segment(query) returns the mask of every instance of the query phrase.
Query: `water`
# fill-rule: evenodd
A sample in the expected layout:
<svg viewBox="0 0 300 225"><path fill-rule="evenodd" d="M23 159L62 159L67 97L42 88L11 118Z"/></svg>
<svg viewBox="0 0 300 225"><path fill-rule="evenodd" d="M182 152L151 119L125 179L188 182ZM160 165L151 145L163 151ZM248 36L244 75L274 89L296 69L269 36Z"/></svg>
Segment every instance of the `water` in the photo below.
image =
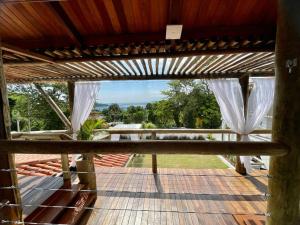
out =
<svg viewBox="0 0 300 225"><path fill-rule="evenodd" d="M150 102L144 102L142 103L117 103L120 107L120 108L124 110L125 109L126 109L130 106L140 106L144 108L146 107L146 105ZM107 103L103 104L103 103L96 102L95 107L96 110L99 111L103 111L101 110L106 109L111 105L115 103Z"/></svg>

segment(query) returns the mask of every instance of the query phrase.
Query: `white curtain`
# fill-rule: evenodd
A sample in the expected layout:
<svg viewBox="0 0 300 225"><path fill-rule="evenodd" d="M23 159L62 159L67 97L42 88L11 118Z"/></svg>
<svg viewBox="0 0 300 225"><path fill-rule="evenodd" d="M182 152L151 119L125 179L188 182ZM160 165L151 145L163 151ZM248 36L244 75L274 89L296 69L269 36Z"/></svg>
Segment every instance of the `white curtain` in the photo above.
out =
<svg viewBox="0 0 300 225"><path fill-rule="evenodd" d="M244 106L241 88L238 79L209 80L208 84L210 88L213 92L219 105L222 116L226 124L235 132L242 135L241 141L249 141L249 133L256 129L270 109L272 105L273 101L274 91L274 78L252 78L253 84L250 95L248 101L247 114L247 118L245 118L244 113ZM247 156L242 156L241 160L247 170L247 174L251 172L251 165L250 163L251 157Z"/></svg>
<svg viewBox="0 0 300 225"><path fill-rule="evenodd" d="M85 122L92 110L95 102L100 90L100 82L76 82L75 85L74 98L74 102L72 115L71 122L73 133L73 138L77 140L77 133L80 129L81 125ZM75 160L78 155L72 155L72 159L71 166L74 167L76 166Z"/></svg>

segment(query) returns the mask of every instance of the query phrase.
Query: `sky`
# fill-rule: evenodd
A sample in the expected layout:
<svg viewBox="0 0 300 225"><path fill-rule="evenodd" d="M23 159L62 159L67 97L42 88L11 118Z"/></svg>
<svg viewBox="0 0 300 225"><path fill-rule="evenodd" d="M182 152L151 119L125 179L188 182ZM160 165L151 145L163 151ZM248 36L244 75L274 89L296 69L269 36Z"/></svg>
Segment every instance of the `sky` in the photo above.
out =
<svg viewBox="0 0 300 225"><path fill-rule="evenodd" d="M144 80L142 81L102 81L99 96L97 102L105 104L110 103L144 103L151 102L163 99L164 96L161 93L162 90L168 90L168 84L169 80Z"/></svg>

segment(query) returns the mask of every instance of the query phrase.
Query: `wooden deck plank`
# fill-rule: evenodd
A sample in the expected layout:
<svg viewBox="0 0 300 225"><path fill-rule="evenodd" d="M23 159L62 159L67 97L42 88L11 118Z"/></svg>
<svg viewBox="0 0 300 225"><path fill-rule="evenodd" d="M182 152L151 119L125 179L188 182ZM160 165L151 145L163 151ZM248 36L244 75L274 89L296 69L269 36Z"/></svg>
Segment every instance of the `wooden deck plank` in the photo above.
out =
<svg viewBox="0 0 300 225"><path fill-rule="evenodd" d="M262 197L260 188L250 180L229 169L222 170L208 169L203 170L191 169L159 169L158 175L153 175L150 168L110 168L109 170L102 168L97 168L97 183L100 193L94 207L100 207L105 209L95 214L98 220L89 221L88 225L95 225L102 224L109 225L113 224L132 225L136 224L182 225L196 225L200 224L207 225L238 225L237 220L232 216L240 214L250 215L263 214L266 210L266 203ZM267 178L257 178L258 181L265 185ZM255 172L255 175L261 175L266 173Z"/></svg>

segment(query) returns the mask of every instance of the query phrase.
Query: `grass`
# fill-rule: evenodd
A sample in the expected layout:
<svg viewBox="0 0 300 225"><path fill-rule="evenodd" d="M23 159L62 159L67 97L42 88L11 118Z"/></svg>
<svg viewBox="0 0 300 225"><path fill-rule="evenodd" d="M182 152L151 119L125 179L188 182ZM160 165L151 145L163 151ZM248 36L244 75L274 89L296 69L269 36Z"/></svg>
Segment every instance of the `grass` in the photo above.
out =
<svg viewBox="0 0 300 225"><path fill-rule="evenodd" d="M224 169L228 168L227 165L222 162L217 156L203 155L158 155L157 158L158 164L158 168L175 168L198 169ZM151 168L152 166L152 159L151 155L135 155L137 156L133 157L131 161L129 162L128 167Z"/></svg>

